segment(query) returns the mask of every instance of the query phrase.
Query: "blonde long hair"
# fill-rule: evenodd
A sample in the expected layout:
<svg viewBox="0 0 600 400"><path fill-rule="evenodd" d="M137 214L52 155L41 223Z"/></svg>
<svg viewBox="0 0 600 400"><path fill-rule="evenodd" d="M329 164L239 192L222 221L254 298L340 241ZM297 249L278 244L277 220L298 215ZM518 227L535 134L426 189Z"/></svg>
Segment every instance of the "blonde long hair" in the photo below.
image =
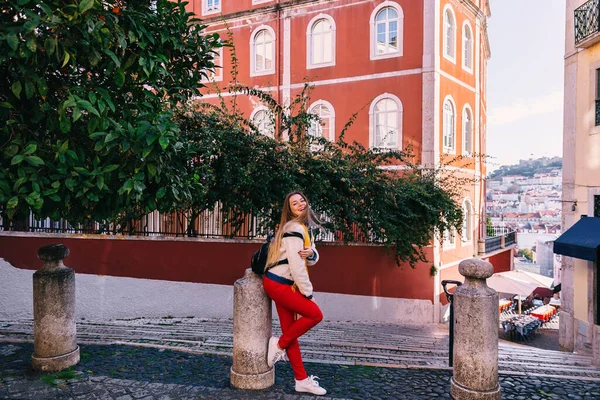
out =
<svg viewBox="0 0 600 400"><path fill-rule="evenodd" d="M319 223L309 204L308 200L302 192L298 191L292 191L286 195L283 204L281 217L277 232L270 243L266 266L268 267L274 264L279 260L281 243L287 224L292 221L307 225L315 225ZM303 212L297 217L295 217L291 210L290 203L290 198L295 195L300 195L305 201L307 205Z"/></svg>

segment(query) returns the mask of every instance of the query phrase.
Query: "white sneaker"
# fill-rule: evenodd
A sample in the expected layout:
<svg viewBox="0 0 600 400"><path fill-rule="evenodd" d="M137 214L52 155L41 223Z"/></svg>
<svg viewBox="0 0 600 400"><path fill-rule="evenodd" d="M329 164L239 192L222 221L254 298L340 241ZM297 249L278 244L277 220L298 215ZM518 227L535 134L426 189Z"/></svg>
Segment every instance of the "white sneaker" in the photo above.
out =
<svg viewBox="0 0 600 400"><path fill-rule="evenodd" d="M277 361L284 360L285 354L285 350L280 349L278 345L279 338L275 337L271 337L269 340L267 356L267 366L272 367Z"/></svg>
<svg viewBox="0 0 600 400"><path fill-rule="evenodd" d="M303 380L295 380L295 388L296 392L304 392L311 393L317 395L324 395L328 392L324 388L320 387L320 386L317 380L319 378L316 376L310 376Z"/></svg>

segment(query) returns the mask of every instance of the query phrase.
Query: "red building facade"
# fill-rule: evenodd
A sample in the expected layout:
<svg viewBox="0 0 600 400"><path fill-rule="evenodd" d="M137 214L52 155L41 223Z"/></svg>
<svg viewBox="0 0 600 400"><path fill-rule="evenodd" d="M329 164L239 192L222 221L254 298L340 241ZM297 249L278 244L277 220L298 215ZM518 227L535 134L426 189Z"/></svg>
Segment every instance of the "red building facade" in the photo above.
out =
<svg viewBox="0 0 600 400"><path fill-rule="evenodd" d="M187 7L208 26L206 32L218 32L224 40L232 39L238 61L237 80L244 85L266 89L282 104L287 104L301 91L308 80L314 87L310 94L310 111L320 116L323 123L312 128L310 133L334 140L354 113L359 112L356 121L346 133L346 140L361 142L364 146L404 149L409 145L420 163L431 166L462 155L463 159L449 164L454 174L477 178L475 182L464 188L463 208L465 216L462 236L447 231L444 239L434 244L432 264L441 269L456 267L459 261L478 254L478 240L484 235L485 193L481 177L485 176L485 164L473 154L485 154L486 98L486 68L490 54L486 25L490 13L489 0L192 0ZM257 98L237 96L237 104L264 134L272 135L276 128L267 116L268 111ZM228 98L227 87L232 80L232 55L225 47L217 63L223 67L216 71L204 97L205 101L217 101L214 85L219 86L223 97Z"/></svg>

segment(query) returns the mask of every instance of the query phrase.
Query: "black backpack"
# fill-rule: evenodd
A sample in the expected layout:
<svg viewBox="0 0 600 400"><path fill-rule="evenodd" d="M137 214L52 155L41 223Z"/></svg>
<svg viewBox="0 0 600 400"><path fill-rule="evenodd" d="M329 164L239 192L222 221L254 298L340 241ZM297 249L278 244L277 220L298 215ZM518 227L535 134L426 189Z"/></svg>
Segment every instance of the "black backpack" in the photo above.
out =
<svg viewBox="0 0 600 400"><path fill-rule="evenodd" d="M273 236L272 234L269 234L265 243L262 244L258 251L254 253L251 259L251 268L253 272L259 275L263 275L267 270L274 267L278 265L287 264L289 260L285 259L281 260L276 263L268 268L266 266L269 250L269 246ZM283 234L283 237L297 237L304 240L303 234L297 232L293 232L287 233L287 232Z"/></svg>

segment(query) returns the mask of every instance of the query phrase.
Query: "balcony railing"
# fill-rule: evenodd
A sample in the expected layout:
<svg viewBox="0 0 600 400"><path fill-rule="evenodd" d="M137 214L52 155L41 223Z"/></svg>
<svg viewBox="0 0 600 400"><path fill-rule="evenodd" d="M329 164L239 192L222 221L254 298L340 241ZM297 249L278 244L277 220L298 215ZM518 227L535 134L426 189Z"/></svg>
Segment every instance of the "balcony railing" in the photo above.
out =
<svg viewBox="0 0 600 400"><path fill-rule="evenodd" d="M479 251L480 255L489 253L516 244L516 232L512 228L504 227L487 227L486 232L486 238L480 242L480 246Z"/></svg>
<svg viewBox="0 0 600 400"><path fill-rule="evenodd" d="M505 246L516 244L516 232L513 231L504 235L505 241Z"/></svg>
<svg viewBox="0 0 600 400"><path fill-rule="evenodd" d="M575 44L578 45L595 36L600 36L598 34L600 30L600 0L589 0L574 11Z"/></svg>
<svg viewBox="0 0 600 400"><path fill-rule="evenodd" d="M600 124L600 99L597 99L595 102L595 126L599 126Z"/></svg>
<svg viewBox="0 0 600 400"><path fill-rule="evenodd" d="M90 221L83 223L74 223L64 220L38 219L31 212L29 217L7 227L0 214L0 231L19 231L49 233L86 234L146 236L181 237L223 238L250 239L263 239L271 231L264 217L247 213L239 223L235 224L229 221L231 214L221 208L221 204L217 203L213 208L200 212L191 210L168 213L161 213L155 211L139 218L131 220L120 225L112 222L101 223L94 221ZM329 242L344 242L344 237L340 232L332 231L323 228L315 231L316 241ZM355 225L353 229L354 243L381 243L377 239L364 235ZM328 222L329 218L322 214L320 222Z"/></svg>

